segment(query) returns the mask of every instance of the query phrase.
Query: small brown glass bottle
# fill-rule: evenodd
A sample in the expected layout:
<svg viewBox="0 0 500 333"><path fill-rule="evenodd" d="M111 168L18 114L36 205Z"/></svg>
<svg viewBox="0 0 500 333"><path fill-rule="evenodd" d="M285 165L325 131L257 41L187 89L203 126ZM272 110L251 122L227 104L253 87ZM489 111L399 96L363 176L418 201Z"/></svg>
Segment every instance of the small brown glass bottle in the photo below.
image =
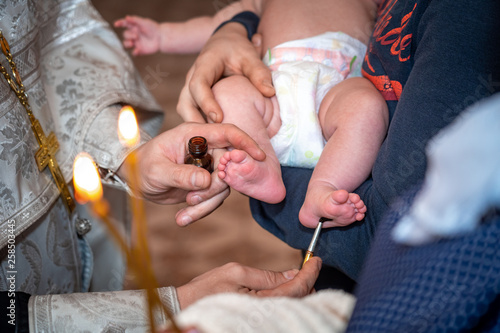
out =
<svg viewBox="0 0 500 333"><path fill-rule="evenodd" d="M185 158L185 164L191 164L196 166L201 167L212 173L213 169L213 157L207 153L208 147L207 142L205 138L200 136L195 136L190 139L188 145L188 153Z"/></svg>

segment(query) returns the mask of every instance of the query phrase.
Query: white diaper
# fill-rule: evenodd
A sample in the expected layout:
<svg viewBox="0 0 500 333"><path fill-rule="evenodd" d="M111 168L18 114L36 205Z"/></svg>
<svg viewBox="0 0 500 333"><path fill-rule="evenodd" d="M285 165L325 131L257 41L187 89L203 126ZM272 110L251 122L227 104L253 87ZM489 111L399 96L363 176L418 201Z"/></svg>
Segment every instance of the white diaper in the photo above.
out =
<svg viewBox="0 0 500 333"><path fill-rule="evenodd" d="M328 32L317 36L299 40L287 42L277 46L268 52L263 60L271 68L273 81L280 109L280 114L282 125L278 132L271 140L281 165L310 168L314 168L317 162L325 144L318 118L318 113L321 102L328 91L336 84L349 77L361 76L361 66L366 50L366 46L358 40L351 37L341 32Z"/></svg>

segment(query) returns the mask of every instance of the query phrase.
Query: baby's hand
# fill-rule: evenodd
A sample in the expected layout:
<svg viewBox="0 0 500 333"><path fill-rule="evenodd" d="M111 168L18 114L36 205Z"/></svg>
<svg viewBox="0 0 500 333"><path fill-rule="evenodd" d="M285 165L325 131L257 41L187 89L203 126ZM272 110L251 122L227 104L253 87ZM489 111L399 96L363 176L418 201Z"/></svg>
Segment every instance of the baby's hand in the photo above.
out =
<svg viewBox="0 0 500 333"><path fill-rule="evenodd" d="M133 48L132 55L140 55L151 54L159 51L161 39L160 32L160 24L150 19L133 16L126 16L125 18L117 20L114 24L115 27L124 28L123 37L123 44L125 48Z"/></svg>

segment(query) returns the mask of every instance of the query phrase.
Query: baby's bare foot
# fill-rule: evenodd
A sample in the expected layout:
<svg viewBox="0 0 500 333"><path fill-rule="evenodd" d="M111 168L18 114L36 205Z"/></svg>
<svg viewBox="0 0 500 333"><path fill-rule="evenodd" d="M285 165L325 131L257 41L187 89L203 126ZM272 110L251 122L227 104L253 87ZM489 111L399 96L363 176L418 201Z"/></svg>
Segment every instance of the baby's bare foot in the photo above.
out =
<svg viewBox="0 0 500 333"><path fill-rule="evenodd" d="M262 162L255 160L244 151L235 149L228 151L220 158L218 168L218 177L223 180L232 188L244 194L256 199L269 203L278 203L284 199L286 191L281 176L281 171L278 162L275 166L273 161L269 158Z"/></svg>
<svg viewBox="0 0 500 333"><path fill-rule="evenodd" d="M310 184L307 191L304 203L299 213L299 219L302 224L308 227L315 228L321 216L333 220L327 223L334 226L345 226L363 219L366 211L366 207L364 203L357 194L348 192L344 190L338 190L332 185L324 183L318 184Z"/></svg>

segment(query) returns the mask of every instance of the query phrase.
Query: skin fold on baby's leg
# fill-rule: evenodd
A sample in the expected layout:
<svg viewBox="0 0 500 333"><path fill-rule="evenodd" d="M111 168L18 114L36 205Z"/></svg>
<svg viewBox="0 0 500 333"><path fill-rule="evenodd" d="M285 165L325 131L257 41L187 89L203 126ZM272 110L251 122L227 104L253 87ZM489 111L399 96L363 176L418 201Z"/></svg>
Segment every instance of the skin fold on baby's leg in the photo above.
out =
<svg viewBox="0 0 500 333"><path fill-rule="evenodd" d="M272 99L266 98L252 85L248 79L242 76L232 76L219 81L213 88L214 96L224 112L223 123L230 123L236 125L251 136L266 153L266 159L262 161L256 161L244 151L235 149L226 151L220 159L217 167L219 177L223 180L232 188L244 194L259 200L270 203L278 203L284 199L286 192L281 176L281 167L270 142L270 135L280 127L276 112L279 117L279 109L275 110L277 103Z"/></svg>
<svg viewBox="0 0 500 333"><path fill-rule="evenodd" d="M380 94L369 81L363 78L351 78L341 82L332 88L322 101L319 112L319 117L324 137L328 140L310 179L304 203L299 213L299 219L302 224L311 228L315 227L322 216L334 221L325 223L325 227L344 226L363 219L367 209L364 203L357 194L351 192L359 186L369 175L381 144L386 134L388 123L388 115L386 103Z"/></svg>

